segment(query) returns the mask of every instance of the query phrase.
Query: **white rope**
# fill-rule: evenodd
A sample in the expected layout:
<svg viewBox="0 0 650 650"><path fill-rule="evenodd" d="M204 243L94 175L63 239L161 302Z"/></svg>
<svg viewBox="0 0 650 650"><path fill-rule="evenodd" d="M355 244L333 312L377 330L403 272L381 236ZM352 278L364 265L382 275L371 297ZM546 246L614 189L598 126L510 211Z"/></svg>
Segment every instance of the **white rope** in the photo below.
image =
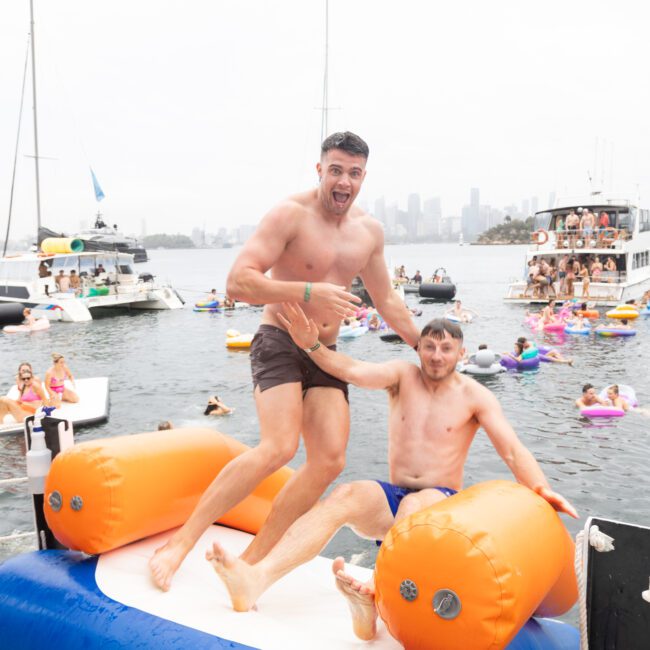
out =
<svg viewBox="0 0 650 650"><path fill-rule="evenodd" d="M588 650L587 621L586 598L586 583L584 575L582 556L583 551L584 531L580 531L576 537L575 555L574 564L577 582L578 590L579 620L580 646L580 650Z"/></svg>
<svg viewBox="0 0 650 650"><path fill-rule="evenodd" d="M588 650L587 610L586 599L586 587L585 568L583 562L584 536L585 531L580 531L576 537L575 557L574 564L578 588L580 650ZM594 525L589 528L589 535L588 539L589 545L599 552L609 552L614 550L614 539L599 530L598 526Z"/></svg>
<svg viewBox="0 0 650 650"><path fill-rule="evenodd" d="M20 478L16 478L6 479L0 480L0 487L4 486L8 486L15 485L27 482L29 478L25 477L18 477Z"/></svg>

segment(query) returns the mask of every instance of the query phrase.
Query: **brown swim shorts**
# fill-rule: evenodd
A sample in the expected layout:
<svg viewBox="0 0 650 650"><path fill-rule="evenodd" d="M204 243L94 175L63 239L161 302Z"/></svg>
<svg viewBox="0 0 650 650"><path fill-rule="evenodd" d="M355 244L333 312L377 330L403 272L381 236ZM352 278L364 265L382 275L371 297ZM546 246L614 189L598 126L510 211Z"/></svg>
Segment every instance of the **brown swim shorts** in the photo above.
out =
<svg viewBox="0 0 650 650"><path fill-rule="evenodd" d="M297 347L287 332L277 327L262 323L253 339L250 353L253 384L262 391L282 384L300 382L304 391L313 387L330 387L340 389L348 401L348 387L346 383L321 370L313 361L307 353ZM333 345L329 349L335 350L337 346Z"/></svg>

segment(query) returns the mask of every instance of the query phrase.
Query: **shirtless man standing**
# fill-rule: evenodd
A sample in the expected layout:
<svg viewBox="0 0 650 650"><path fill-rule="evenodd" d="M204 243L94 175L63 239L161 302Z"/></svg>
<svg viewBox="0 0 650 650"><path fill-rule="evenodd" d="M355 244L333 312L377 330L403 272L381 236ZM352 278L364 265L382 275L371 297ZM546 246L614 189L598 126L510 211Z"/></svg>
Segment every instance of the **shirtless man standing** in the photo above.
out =
<svg viewBox="0 0 650 650"><path fill-rule="evenodd" d="M483 427L495 448L519 482L533 489L558 510L577 517L576 511L563 497L551 490L541 469L531 454L523 445L506 419L494 394L474 380L456 372L456 365L464 353L462 329L444 319L432 320L422 331L418 348L419 366L399 359L377 364L356 360L317 345L320 330L312 319L308 320L297 305L285 305L286 326L297 346L313 349L312 358L325 371L362 388L387 390L389 398L389 471L391 483L363 480L337 486L332 493L294 523L266 557L253 566L229 554L216 542L206 556L226 585L235 610L247 612L272 584L293 569L315 557L342 526L347 525L359 535L381 541L396 521L446 498L462 489L464 464L476 431ZM377 629L373 585L360 583L345 574L343 558L337 558L333 565L337 586L349 602L355 634L364 640L373 638Z"/></svg>
<svg viewBox="0 0 650 650"><path fill-rule="evenodd" d="M331 134L322 144L321 158L316 167L320 183L317 188L291 197L267 213L233 265L227 283L227 294L236 300L265 305L261 324L251 346L251 361L256 405L260 424L260 444L231 461L218 475L201 498L190 518L149 561L153 581L163 590L169 589L173 575L206 528L248 495L265 478L291 460L297 451L301 432L304 440L307 458L278 495L266 523L241 558L252 564L263 558L297 518L310 509L343 468L349 431L349 414L346 383L322 371L310 358L311 353L295 346L278 315L283 301L301 302L306 313L318 323L323 347L335 346L341 319L355 314L357 298L347 290L355 276L359 274L383 319L411 346L417 345L419 334L403 302L392 288L383 253L383 231L379 223L353 204L365 177L368 147L358 136L348 132Z"/></svg>

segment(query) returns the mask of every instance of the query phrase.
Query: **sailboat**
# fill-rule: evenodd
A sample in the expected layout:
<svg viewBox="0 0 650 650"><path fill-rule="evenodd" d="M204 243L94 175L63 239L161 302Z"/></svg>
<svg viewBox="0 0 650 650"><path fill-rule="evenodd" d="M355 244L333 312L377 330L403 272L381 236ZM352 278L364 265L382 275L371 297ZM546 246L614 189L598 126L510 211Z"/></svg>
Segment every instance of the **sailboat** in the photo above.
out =
<svg viewBox="0 0 650 650"><path fill-rule="evenodd" d="M139 274L133 269L134 255L115 246L84 250L84 242L77 238L63 238L50 231L54 236L44 242L39 239L42 252L32 252L0 258L0 303L12 303L34 308L36 317L75 322L92 320L91 309L125 307L141 309L177 309L183 307L183 300L172 286L158 284L151 274ZM40 199L36 76L33 4L30 0L32 81L37 221L38 233L42 234ZM101 191L93 174L98 199Z"/></svg>
<svg viewBox="0 0 650 650"><path fill-rule="evenodd" d="M459 246L463 246L464 244L464 239L462 231L459 235Z"/></svg>

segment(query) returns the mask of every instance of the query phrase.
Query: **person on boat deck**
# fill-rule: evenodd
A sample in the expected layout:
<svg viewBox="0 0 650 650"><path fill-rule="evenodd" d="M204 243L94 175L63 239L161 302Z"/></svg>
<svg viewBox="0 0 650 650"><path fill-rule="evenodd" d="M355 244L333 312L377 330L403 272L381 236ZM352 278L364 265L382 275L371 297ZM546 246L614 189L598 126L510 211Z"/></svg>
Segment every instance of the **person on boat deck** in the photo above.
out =
<svg viewBox="0 0 650 650"><path fill-rule="evenodd" d="M203 415L218 416L230 414L235 410L223 404L217 395L210 397L206 408Z"/></svg>
<svg viewBox="0 0 650 650"><path fill-rule="evenodd" d="M45 261L43 261L45 260L41 261L38 268L38 272L39 278L44 278L48 277L49 267Z"/></svg>
<svg viewBox="0 0 650 650"><path fill-rule="evenodd" d="M575 406L581 409L598 405L607 405L607 401L599 397L594 386L590 383L586 383L582 389L582 396L575 401Z"/></svg>
<svg viewBox="0 0 650 650"><path fill-rule="evenodd" d="M79 398L76 392L70 389L65 387L65 381L69 380L75 387L74 378L65 361L64 356L56 352L51 355L53 364L47 371L45 377L45 385L51 399L51 403L56 406L60 406L63 401L73 403L77 403Z"/></svg>
<svg viewBox="0 0 650 650"><path fill-rule="evenodd" d="M101 275L106 273L106 271L102 264L100 263L96 268L94 273L95 277L97 277Z"/></svg>
<svg viewBox="0 0 650 650"><path fill-rule="evenodd" d="M560 352L554 349L548 349L544 354L544 358L547 362L562 363L572 366L573 364L573 359L564 357ZM525 337L519 337L515 343L520 345L523 351L530 350L537 350L536 344L530 341ZM515 346L515 352L517 352L517 348ZM522 359L516 359L519 361Z"/></svg>
<svg viewBox="0 0 650 650"><path fill-rule="evenodd" d="M79 276L73 268L70 272L69 282L70 284L70 289L74 291L75 294L79 294L81 291L81 281Z"/></svg>
<svg viewBox="0 0 650 650"><path fill-rule="evenodd" d="M420 270L416 270L416 271L415 275L411 278L411 282L418 284L421 284L423 280Z"/></svg>
<svg viewBox="0 0 650 650"><path fill-rule="evenodd" d="M310 358L316 348L305 350L295 345L279 315L282 301L302 301L305 312L319 324L322 345L335 347L342 318L353 317L360 299L348 291L355 276L360 276L374 304L388 325L412 347L418 343L419 333L405 304L394 290L384 257L384 234L379 222L353 204L364 181L369 150L366 142L351 132L330 134L321 145L321 156L316 168L319 180L317 187L290 197L263 217L254 234L247 241L231 269L227 283L227 293L236 300L265 305L260 327L252 342L250 354L256 406L260 425L260 444L232 460L218 475L202 496L189 519L149 561L153 582L163 590L169 589L173 575L203 532L217 519L252 492L261 481L294 458L302 434L306 451L306 463L295 472L275 500L263 527L241 557L252 565L263 558L298 517L311 507L343 469L350 425L346 383L322 371Z"/></svg>
<svg viewBox="0 0 650 650"><path fill-rule="evenodd" d="M316 556L342 526L349 526L358 536L381 541L396 521L445 499L463 489L464 464L477 431L481 427L518 482L535 491L559 511L577 518L577 512L566 499L552 490L542 470L530 452L522 443L506 418L494 394L478 382L457 372L455 367L465 353L461 327L444 319L434 319L423 328L417 348L419 364L396 359L381 363L371 363L351 358L320 345L311 356L322 370L362 388L387 391L389 403L389 482L378 480L358 480L340 485L293 524L266 557L254 565L242 561L216 543L206 552L206 557L226 585L235 611L246 611L253 607L261 594L285 574ZM332 565L336 585L348 602L352 616L354 633L361 639L370 640L375 636L377 612L375 607L373 582L362 584L345 573L343 558L337 558ZM319 330L313 319L307 317L297 304L286 304L284 308L286 325L296 345L303 348L314 348L318 342Z"/></svg>
<svg viewBox="0 0 650 650"><path fill-rule="evenodd" d="M607 388L607 396L610 403L613 407L621 409L627 412L630 408L630 406L626 399L621 396L619 392L619 387L616 383Z"/></svg>
<svg viewBox="0 0 650 650"><path fill-rule="evenodd" d="M47 396L39 379L34 376L31 364L24 362L19 365L16 380L16 385L18 392L18 400L7 397L0 397L0 423L2 423L6 415L11 415L16 422L21 422L28 416L33 414L41 405L49 403Z"/></svg>
<svg viewBox="0 0 650 650"><path fill-rule="evenodd" d="M70 285L70 280L69 276L65 274L65 270L61 269L58 274L55 278L56 285L59 292L64 293L68 292Z"/></svg>

